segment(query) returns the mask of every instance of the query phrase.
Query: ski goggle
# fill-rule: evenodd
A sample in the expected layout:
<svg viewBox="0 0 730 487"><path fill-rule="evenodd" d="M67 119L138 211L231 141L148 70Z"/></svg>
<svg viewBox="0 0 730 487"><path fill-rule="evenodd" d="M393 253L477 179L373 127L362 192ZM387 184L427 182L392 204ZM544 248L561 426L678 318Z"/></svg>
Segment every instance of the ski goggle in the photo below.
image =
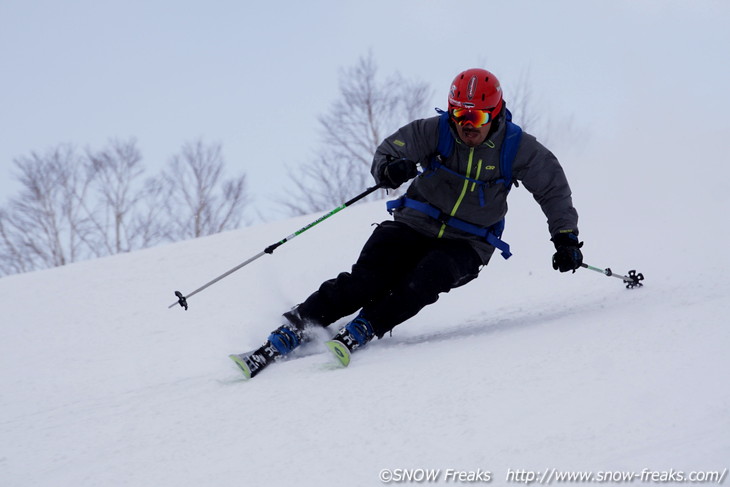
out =
<svg viewBox="0 0 730 487"><path fill-rule="evenodd" d="M451 117L454 122L462 126L469 124L475 127L481 127L491 122L492 120L492 113L494 109L455 108L454 108L451 109Z"/></svg>

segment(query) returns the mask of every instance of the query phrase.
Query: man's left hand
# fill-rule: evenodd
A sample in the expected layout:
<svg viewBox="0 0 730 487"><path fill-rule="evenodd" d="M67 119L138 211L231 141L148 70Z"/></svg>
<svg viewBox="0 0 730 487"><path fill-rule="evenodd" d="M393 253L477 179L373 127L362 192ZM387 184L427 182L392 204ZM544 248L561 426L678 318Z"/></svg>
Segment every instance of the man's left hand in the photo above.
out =
<svg viewBox="0 0 730 487"><path fill-rule="evenodd" d="M562 272L574 271L580 267L583 261L583 256L580 249L583 245L583 242L579 242L576 234L571 233L561 233L552 238L556 251L552 259L553 268Z"/></svg>

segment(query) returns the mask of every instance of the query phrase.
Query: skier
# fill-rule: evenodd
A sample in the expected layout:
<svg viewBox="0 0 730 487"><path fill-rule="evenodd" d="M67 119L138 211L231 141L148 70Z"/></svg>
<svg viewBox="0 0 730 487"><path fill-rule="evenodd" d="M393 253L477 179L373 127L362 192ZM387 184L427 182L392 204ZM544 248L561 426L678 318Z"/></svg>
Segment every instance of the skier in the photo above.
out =
<svg viewBox="0 0 730 487"><path fill-rule="evenodd" d="M474 280L498 247L504 258L509 256L509 246L500 239L507 207L506 198L514 178L531 192L547 217L550 236L556 248L551 265L561 272L575 271L582 262L576 215L568 182L556 157L533 137L512 124L497 77L485 69L469 69L457 75L450 88L447 114L409 123L384 140L375 153L371 171L377 183L394 190L415 177L403 197L388 204L395 217L376 226L351 270L325 282L304 301L283 315L283 324L272 332L265 344L254 352L231 356L248 378L252 377L274 360L289 353L311 337L311 327L325 327L346 316L360 312L327 343L346 366L351 353L376 337L381 338L397 325L414 316L424 307L437 301L440 294ZM509 149L508 144L515 135L519 145ZM511 160L503 161L508 150L512 150Z"/></svg>

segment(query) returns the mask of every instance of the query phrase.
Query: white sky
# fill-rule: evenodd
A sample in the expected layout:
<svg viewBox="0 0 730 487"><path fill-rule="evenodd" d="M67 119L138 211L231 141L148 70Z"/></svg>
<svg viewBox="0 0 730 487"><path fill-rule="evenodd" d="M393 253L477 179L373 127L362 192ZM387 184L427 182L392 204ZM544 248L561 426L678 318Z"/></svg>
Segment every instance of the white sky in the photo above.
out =
<svg viewBox="0 0 730 487"><path fill-rule="evenodd" d="M652 132L633 132L633 140L645 146L669 147L681 139L683 144L701 144L713 133L716 139L730 135L730 66L730 1L720 0L522 0L494 1L372 0L352 3L340 0L257 2L236 0L200 1L1 0L0 11L0 205L19 190L12 176L12 159L67 142L81 148L102 148L110 138L136 137L151 175L187 141L199 138L222 143L229 172L245 170L259 212L270 213L267 198L282 196L288 169L312 158L321 144L317 119L337 97L338 73L371 50L383 76L396 72L429 83L436 93L432 105L444 107L448 86L455 74L469 67L485 67L497 75L506 89L527 70L536 95L556 117L569 117L591 136L586 158L599 153L606 144L628 144L625 135L635 128Z"/></svg>

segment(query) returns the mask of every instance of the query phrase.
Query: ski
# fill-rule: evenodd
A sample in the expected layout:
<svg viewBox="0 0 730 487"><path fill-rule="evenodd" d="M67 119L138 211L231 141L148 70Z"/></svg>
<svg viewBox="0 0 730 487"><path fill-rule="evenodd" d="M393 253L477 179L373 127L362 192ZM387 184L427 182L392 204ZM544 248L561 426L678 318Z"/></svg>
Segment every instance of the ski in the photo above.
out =
<svg viewBox="0 0 730 487"><path fill-rule="evenodd" d="M228 356L238 367L248 380L254 377L270 364L274 362L277 356L272 347L268 346L268 343L256 350L240 354L232 354Z"/></svg>
<svg viewBox="0 0 730 487"><path fill-rule="evenodd" d="M236 365L241 371L246 379L250 379L257 374L253 373L251 367L247 362L248 354L232 354L228 356Z"/></svg>
<svg viewBox="0 0 730 487"><path fill-rule="evenodd" d="M232 354L227 356L236 364L236 366L240 369L244 375L246 379L252 378L251 368L248 365L245 360L245 354Z"/></svg>
<svg viewBox="0 0 730 487"><path fill-rule="evenodd" d="M326 342L326 346L343 366L346 367L349 365L351 358L351 353L345 344L338 340L331 340Z"/></svg>
<svg viewBox="0 0 730 487"><path fill-rule="evenodd" d="M243 374L246 380L253 378L270 365L278 361L279 355L273 356L267 354L266 345L256 350L239 354L230 354L229 357ZM338 365L345 367L349 365L351 358L351 353L347 347L341 342L337 340L331 340L324 343L328 349L337 360ZM306 357L319 354L318 352L299 354L295 357L287 357L286 360Z"/></svg>

